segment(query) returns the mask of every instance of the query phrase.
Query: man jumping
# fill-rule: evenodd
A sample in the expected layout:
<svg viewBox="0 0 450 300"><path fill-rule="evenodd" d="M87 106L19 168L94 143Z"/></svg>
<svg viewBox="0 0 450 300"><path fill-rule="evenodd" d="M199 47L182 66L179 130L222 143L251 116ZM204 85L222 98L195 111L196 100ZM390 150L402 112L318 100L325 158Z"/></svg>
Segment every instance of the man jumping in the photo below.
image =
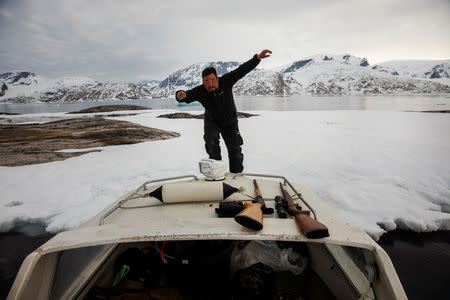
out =
<svg viewBox="0 0 450 300"><path fill-rule="evenodd" d="M204 133L205 147L210 159L221 160L221 152L219 139L221 134L225 142L228 152L230 173L241 173L243 170L243 156L241 147L244 143L239 131L237 112L233 96L232 89L233 85L240 79L255 68L259 64L260 60L270 56L272 52L266 49L234 70L218 78L215 68L209 67L202 71L203 84L187 91L180 90L176 92L176 100L179 102L190 103L194 101L199 101L205 109L204 126Z"/></svg>

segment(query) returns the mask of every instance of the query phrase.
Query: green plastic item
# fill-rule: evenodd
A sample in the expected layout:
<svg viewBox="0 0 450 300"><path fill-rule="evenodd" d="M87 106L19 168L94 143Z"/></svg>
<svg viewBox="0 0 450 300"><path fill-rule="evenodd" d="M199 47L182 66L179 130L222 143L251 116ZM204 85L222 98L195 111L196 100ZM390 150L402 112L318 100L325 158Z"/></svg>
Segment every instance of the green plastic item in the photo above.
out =
<svg viewBox="0 0 450 300"><path fill-rule="evenodd" d="M124 276L126 276L130 270L130 267L127 265L123 265L121 269L119 270L115 276L112 286L115 287L120 283Z"/></svg>

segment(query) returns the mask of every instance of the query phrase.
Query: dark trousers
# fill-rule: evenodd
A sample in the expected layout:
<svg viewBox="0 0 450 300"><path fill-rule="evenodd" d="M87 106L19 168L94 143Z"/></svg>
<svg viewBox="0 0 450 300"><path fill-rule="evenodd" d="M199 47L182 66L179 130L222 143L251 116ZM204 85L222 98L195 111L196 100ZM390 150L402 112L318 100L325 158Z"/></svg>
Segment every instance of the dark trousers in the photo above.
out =
<svg viewBox="0 0 450 300"><path fill-rule="evenodd" d="M242 150L243 140L240 134L237 122L228 126L220 126L213 121L205 119L204 122L204 133L205 147L210 159L220 160L222 159L219 139L221 134L228 151L230 173L241 173L243 170L243 157Z"/></svg>

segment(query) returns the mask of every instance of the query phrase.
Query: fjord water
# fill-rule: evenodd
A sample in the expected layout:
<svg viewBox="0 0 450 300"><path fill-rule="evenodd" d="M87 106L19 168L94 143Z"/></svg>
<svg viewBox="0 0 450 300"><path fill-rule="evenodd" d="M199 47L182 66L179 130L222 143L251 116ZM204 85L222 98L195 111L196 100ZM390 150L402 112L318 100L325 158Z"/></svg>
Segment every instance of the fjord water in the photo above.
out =
<svg viewBox="0 0 450 300"><path fill-rule="evenodd" d="M396 95L380 96L303 96L295 95L290 97L272 96L236 96L235 99L238 110L247 111L291 111L314 110L378 110L413 111L450 110L450 95L439 95L401 96ZM202 109L201 105L197 102L187 105L178 103L174 98L168 98L164 99L126 100L102 101L93 102L89 101L81 101L70 103L56 103L0 104L0 112L26 114L43 113L70 112L101 105L127 104L145 106L154 109L174 109L186 111L198 110Z"/></svg>

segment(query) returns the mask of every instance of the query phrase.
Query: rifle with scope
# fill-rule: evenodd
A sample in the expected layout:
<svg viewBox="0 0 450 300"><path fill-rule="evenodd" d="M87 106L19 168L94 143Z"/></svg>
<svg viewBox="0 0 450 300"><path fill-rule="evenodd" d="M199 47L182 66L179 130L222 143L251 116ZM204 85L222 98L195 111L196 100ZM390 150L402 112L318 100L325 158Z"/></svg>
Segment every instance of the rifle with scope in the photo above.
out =
<svg viewBox="0 0 450 300"><path fill-rule="evenodd" d="M299 210L294 203L293 199L289 194L283 187L282 183L280 183L280 187L283 197L284 201L286 201L288 206L288 214L293 215L296 223L301 232L308 238L313 239L328 237L329 233L328 229L325 225L310 217L310 211L303 210Z"/></svg>

